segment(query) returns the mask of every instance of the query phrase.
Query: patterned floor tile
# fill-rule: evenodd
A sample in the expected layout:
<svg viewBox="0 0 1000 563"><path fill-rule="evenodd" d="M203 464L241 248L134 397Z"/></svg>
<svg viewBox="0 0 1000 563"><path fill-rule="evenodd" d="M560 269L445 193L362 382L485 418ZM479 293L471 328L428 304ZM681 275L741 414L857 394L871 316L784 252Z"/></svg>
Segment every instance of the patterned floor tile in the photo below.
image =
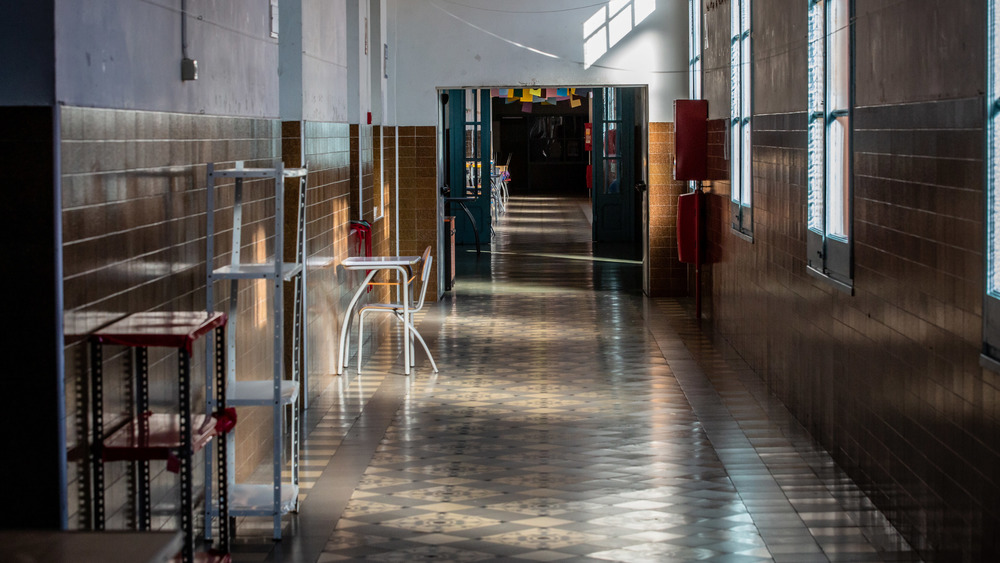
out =
<svg viewBox="0 0 1000 563"><path fill-rule="evenodd" d="M302 518L288 517L298 526L319 526L311 509L340 501L340 514L307 534L329 539L307 557L282 559L275 550L274 561L554 561L711 561L745 563L767 561L918 560L867 500L763 387L690 320L682 300L644 298L640 291L641 263L595 257L584 201L554 198L513 198L490 246L480 255L459 249L457 286L419 314L416 321L441 371L432 374L420 351L411 377L401 375L399 331L388 331L357 376L357 365L344 378L328 377L326 390L312 402L304 422ZM366 412L386 408L387 400L395 401L374 438L362 443L350 434ZM367 467L342 476L338 455L369 447ZM234 563L260 560L260 550L239 523L244 550L234 550ZM877 523L874 528L860 528L861 521Z"/></svg>

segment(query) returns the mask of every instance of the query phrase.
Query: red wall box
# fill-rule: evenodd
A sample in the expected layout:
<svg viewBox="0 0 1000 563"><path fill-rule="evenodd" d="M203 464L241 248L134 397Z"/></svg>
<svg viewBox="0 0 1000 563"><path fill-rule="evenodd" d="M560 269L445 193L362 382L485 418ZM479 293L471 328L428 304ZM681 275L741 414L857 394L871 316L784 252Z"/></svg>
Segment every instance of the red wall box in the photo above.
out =
<svg viewBox="0 0 1000 563"><path fill-rule="evenodd" d="M674 179L679 181L702 180L707 179L707 132L708 104L707 100L675 100L675 158Z"/></svg>
<svg viewBox="0 0 1000 563"><path fill-rule="evenodd" d="M697 263L699 251L698 238L699 223L698 218L703 196L702 191L697 191L680 195L678 199L677 214L677 226L678 260L683 263Z"/></svg>

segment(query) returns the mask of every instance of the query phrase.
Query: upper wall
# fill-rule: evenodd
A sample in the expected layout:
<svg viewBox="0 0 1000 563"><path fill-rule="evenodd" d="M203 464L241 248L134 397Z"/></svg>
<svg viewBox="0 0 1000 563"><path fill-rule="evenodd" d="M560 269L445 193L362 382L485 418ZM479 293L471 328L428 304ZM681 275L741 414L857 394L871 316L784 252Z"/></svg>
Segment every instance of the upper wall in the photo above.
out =
<svg viewBox="0 0 1000 563"><path fill-rule="evenodd" d="M754 88L752 104L754 114L770 114L800 111L807 106L807 2L766 1L754 3L752 15L753 82ZM727 89L730 76L725 77ZM802 38L798 42L788 38ZM728 64L723 65L728 75ZM728 55L728 49L724 49L723 54ZM725 38L727 46L730 39Z"/></svg>
<svg viewBox="0 0 1000 563"><path fill-rule="evenodd" d="M347 29L347 0L283 0L279 6L281 11L280 64L278 71L281 83L281 118L288 121L348 122L347 99L348 70Z"/></svg>
<svg viewBox="0 0 1000 563"><path fill-rule="evenodd" d="M182 37L182 0L90 0L84 3L74 0L55 0L56 100L65 105L258 117L275 117L279 116L278 65L278 40L271 37L269 3L240 0L187 1L187 56L198 61L198 80L181 81Z"/></svg>
<svg viewBox="0 0 1000 563"><path fill-rule="evenodd" d="M982 46L986 28L986 3L977 1L943 2L936 0L910 0L906 2L891 0L871 0L856 3L856 44L865 48L866 52L858 55L856 67L856 105L860 107L895 103L939 100L978 96L985 90ZM981 24L970 28L968 21Z"/></svg>
<svg viewBox="0 0 1000 563"><path fill-rule="evenodd" d="M400 125L436 125L438 87L579 86L611 84L649 86L650 121L673 121L673 100L687 97L687 2L683 0L622 0L622 4L648 15L633 27L631 20L620 29L625 35L604 55L589 63L584 47L585 31L617 30L618 21L609 25L604 15L607 5L582 4L577 0L553 0L543 3L531 0L513 0L500 3L490 0L466 0L462 2L391 0L390 16L396 20L398 48L393 51L398 59L396 94Z"/></svg>

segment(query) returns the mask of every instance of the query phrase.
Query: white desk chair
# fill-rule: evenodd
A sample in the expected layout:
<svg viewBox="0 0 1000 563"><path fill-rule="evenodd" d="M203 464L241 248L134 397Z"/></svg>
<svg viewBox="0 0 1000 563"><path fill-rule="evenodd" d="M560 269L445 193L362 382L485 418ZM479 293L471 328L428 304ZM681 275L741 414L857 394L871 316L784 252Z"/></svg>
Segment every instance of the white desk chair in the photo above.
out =
<svg viewBox="0 0 1000 563"><path fill-rule="evenodd" d="M409 309L410 318L404 318L403 303L375 303L362 306L358 312L359 319L358 346L358 370L360 374L362 363L364 316L368 313L391 313L396 319L409 324L410 334L420 342L426 353L435 373L437 373L438 369L429 349L424 340L415 327L412 321L412 315L421 310L425 300L425 295L430 281L432 258L431 254L429 245L424 252L422 258L423 263L419 279L420 283L419 296L416 302L411 301ZM403 297L410 300L410 291L403 291ZM414 345L412 341L404 343L405 346L410 346L412 351ZM412 362L415 355L411 352L410 357Z"/></svg>

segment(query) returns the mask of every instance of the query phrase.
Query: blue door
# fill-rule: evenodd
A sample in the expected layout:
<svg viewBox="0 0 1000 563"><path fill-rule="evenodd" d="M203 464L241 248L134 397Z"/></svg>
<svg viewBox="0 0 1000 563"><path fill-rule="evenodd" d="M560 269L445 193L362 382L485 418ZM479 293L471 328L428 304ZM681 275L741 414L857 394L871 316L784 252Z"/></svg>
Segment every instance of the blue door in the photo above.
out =
<svg viewBox="0 0 1000 563"><path fill-rule="evenodd" d="M593 213L593 241L598 242L636 242L636 234L638 205L636 201L635 154L636 121L635 114L636 88L595 88L593 95L594 132L592 146L593 191L592 195Z"/></svg>
<svg viewBox="0 0 1000 563"><path fill-rule="evenodd" d="M488 247L491 238L490 191L491 150L490 146L491 124L491 98L489 89L448 90L448 109L447 140L449 155L449 183L450 215L455 216L456 230L456 243L460 245L475 245L478 240L482 247ZM462 207L463 203L468 213Z"/></svg>

